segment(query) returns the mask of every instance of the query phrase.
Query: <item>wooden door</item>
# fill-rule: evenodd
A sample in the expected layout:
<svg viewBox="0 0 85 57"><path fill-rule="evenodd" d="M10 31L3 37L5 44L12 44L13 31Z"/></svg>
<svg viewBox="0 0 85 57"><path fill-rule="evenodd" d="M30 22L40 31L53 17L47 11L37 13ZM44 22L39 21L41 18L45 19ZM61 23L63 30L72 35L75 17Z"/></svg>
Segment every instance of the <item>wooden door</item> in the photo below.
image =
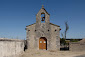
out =
<svg viewBox="0 0 85 57"><path fill-rule="evenodd" d="M40 38L39 41L39 49L47 49L47 45L46 47L47 43L47 42L46 38Z"/></svg>

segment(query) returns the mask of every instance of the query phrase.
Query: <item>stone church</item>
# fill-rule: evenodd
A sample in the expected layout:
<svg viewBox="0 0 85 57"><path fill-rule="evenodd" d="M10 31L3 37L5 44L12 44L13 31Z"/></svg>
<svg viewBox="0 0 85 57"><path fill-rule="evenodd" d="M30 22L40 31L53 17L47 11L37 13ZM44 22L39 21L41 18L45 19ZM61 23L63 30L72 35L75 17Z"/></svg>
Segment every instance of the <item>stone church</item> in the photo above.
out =
<svg viewBox="0 0 85 57"><path fill-rule="evenodd" d="M27 37L26 35L27 44L27 48L30 49L43 50L60 50L60 26L50 23L50 15L45 9L43 5L42 7L39 11L36 16L36 23L26 26L26 31Z"/></svg>

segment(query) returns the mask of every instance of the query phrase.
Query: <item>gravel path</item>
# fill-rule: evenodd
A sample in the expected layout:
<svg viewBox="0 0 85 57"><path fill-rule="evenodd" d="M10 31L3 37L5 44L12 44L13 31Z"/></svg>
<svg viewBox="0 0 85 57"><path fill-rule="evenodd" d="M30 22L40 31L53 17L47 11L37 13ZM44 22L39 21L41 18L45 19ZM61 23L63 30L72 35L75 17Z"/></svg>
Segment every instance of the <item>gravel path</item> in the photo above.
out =
<svg viewBox="0 0 85 57"><path fill-rule="evenodd" d="M51 51L39 50L29 50L25 51L23 54L22 53L20 57L85 57L85 52L78 52L66 51Z"/></svg>

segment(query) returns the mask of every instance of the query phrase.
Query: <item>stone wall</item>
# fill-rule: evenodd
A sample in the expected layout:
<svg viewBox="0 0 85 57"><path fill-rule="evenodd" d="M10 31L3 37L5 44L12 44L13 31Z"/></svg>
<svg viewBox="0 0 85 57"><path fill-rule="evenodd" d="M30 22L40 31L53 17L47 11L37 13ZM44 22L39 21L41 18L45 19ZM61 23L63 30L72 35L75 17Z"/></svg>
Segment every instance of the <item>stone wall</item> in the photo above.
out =
<svg viewBox="0 0 85 57"><path fill-rule="evenodd" d="M60 27L58 27L54 25L50 24L51 28L51 51L52 49L55 50L60 50Z"/></svg>
<svg viewBox="0 0 85 57"><path fill-rule="evenodd" d="M16 57L16 55L18 55L24 51L24 40L12 39L8 39L0 38L0 57Z"/></svg>
<svg viewBox="0 0 85 57"><path fill-rule="evenodd" d="M32 25L26 28L27 29L26 32L27 36L26 34L26 39L28 43L27 42L28 49L34 49L35 39L35 31L36 33L35 28L35 24ZM36 48L36 47L35 46L35 48Z"/></svg>
<svg viewBox="0 0 85 57"><path fill-rule="evenodd" d="M85 43L75 42L71 42L70 45L70 49L69 47L70 51L85 51Z"/></svg>

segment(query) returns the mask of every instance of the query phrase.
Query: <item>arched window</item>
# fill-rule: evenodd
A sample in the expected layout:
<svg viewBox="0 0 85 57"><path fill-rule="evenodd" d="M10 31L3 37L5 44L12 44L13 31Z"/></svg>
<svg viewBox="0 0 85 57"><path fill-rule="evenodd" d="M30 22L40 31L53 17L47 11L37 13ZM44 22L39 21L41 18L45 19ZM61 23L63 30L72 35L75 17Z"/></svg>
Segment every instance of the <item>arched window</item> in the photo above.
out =
<svg viewBox="0 0 85 57"><path fill-rule="evenodd" d="M45 13L41 13L41 23L45 23Z"/></svg>

